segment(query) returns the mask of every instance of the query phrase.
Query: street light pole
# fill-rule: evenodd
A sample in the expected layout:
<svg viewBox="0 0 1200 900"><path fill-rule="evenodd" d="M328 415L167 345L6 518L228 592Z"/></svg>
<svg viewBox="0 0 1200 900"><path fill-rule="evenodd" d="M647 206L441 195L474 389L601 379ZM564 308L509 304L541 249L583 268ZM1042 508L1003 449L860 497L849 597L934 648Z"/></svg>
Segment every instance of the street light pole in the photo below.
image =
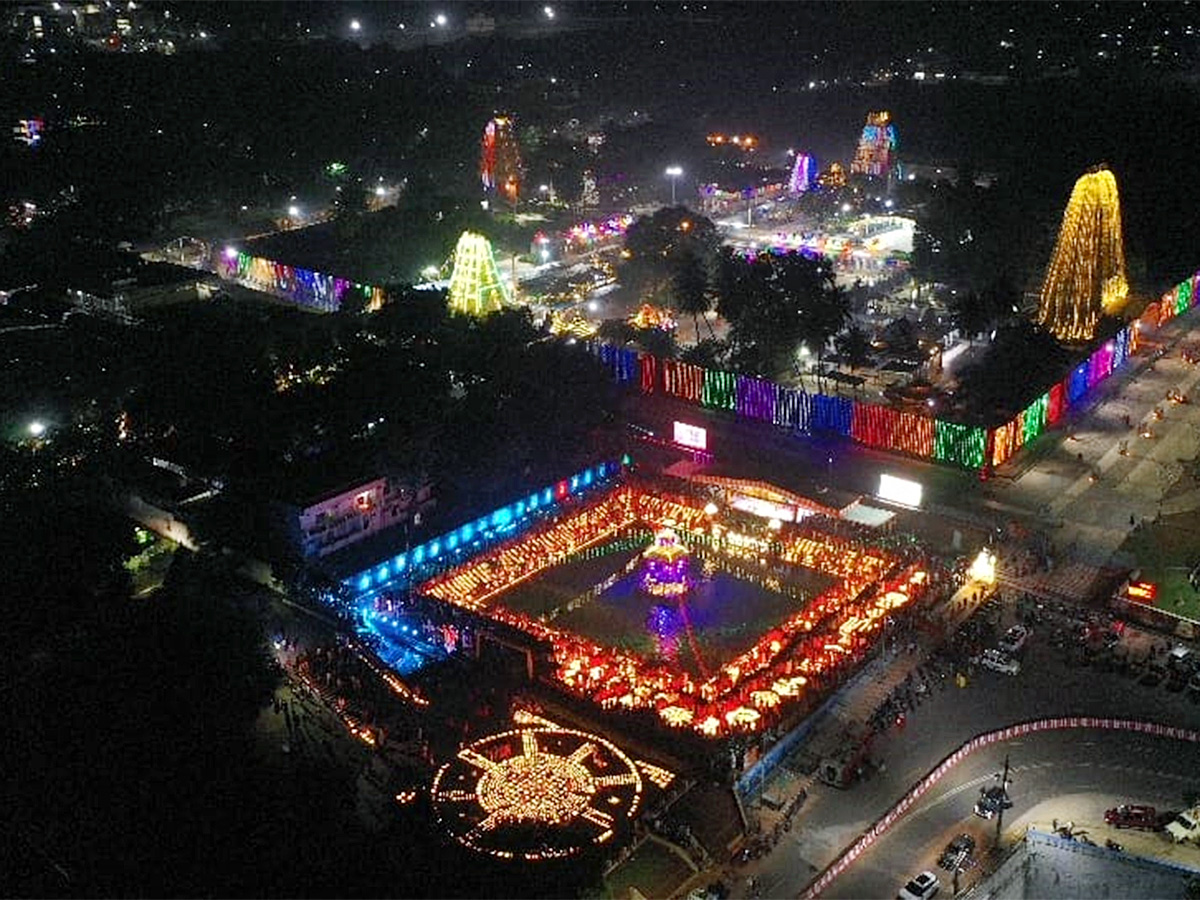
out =
<svg viewBox="0 0 1200 900"><path fill-rule="evenodd" d="M997 817L996 838L998 844L1002 830L1002 825L1005 803L1008 799L1007 790L1007 786L1009 782L1009 776L1010 766L1008 753L1006 752L1004 764L1004 768L1001 781L1001 795Z"/></svg>
<svg viewBox="0 0 1200 900"><path fill-rule="evenodd" d="M672 206L676 206L676 186L677 180L683 173L682 168L677 165L673 165L666 168L665 173L671 180L671 198Z"/></svg>

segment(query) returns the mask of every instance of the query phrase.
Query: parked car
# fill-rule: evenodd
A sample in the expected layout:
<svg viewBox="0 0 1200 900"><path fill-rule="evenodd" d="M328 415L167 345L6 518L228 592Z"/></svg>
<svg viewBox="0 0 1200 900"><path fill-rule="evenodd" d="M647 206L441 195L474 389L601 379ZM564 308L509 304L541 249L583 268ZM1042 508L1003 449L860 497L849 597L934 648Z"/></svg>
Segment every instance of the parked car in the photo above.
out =
<svg viewBox="0 0 1200 900"><path fill-rule="evenodd" d="M939 867L945 870L951 870L955 868L964 868L977 843L969 833L961 833L948 844L941 855L938 862Z"/></svg>
<svg viewBox="0 0 1200 900"><path fill-rule="evenodd" d="M1193 660L1193 655L1190 649L1182 645L1177 645L1169 652L1167 660L1169 667L1176 668L1191 672Z"/></svg>
<svg viewBox="0 0 1200 900"><path fill-rule="evenodd" d="M1189 840L1195 841L1200 840L1200 805L1180 813L1166 825L1166 831L1168 835L1174 842L1179 843Z"/></svg>
<svg viewBox="0 0 1200 900"><path fill-rule="evenodd" d="M1032 633L1031 629L1023 625L1018 624L1011 627L998 642L998 646L1001 651L1008 654L1015 654L1022 650Z"/></svg>
<svg viewBox="0 0 1200 900"><path fill-rule="evenodd" d="M990 819L1003 809L1011 808L1013 804L1004 788L997 785L986 789L981 788L980 797L974 807L974 814L985 819Z"/></svg>
<svg viewBox="0 0 1200 900"><path fill-rule="evenodd" d="M1116 807L1106 810L1104 819L1107 824L1116 828L1133 828L1154 830L1158 829L1158 815L1156 807L1145 805L1121 804Z"/></svg>
<svg viewBox="0 0 1200 900"><path fill-rule="evenodd" d="M904 885L897 895L898 900L928 900L936 895L940 887L940 882L936 874L931 871L923 871Z"/></svg>
<svg viewBox="0 0 1200 900"><path fill-rule="evenodd" d="M990 648L983 651L978 657L974 657L971 661L988 669L1010 675L1017 675L1020 671L1020 662L995 649Z"/></svg>

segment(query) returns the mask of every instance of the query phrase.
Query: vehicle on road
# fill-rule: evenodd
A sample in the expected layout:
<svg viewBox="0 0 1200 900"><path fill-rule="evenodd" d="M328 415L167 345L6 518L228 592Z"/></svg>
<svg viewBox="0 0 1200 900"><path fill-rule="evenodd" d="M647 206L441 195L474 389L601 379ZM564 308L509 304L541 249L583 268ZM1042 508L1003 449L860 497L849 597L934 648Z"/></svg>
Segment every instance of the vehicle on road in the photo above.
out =
<svg viewBox="0 0 1200 900"><path fill-rule="evenodd" d="M1176 843L1181 843L1189 840L1196 841L1200 840L1200 805L1176 815L1167 825L1165 830L1169 837Z"/></svg>
<svg viewBox="0 0 1200 900"><path fill-rule="evenodd" d="M940 856L938 863L939 868L946 870L962 869L966 868L976 844L974 837L967 833L961 833L948 844Z"/></svg>
<svg viewBox="0 0 1200 900"><path fill-rule="evenodd" d="M1002 652L1010 655L1015 654L1022 650L1032 633L1031 629L1023 625L1018 624L1012 626L1001 638L998 643L998 647Z"/></svg>
<svg viewBox="0 0 1200 900"><path fill-rule="evenodd" d="M897 895L897 900L928 900L936 895L940 887L940 882L936 874L931 871L923 871L904 885Z"/></svg>
<svg viewBox="0 0 1200 900"><path fill-rule="evenodd" d="M998 814L1001 810L1011 808L1013 804L1004 788L998 785L990 788L980 788L980 799L976 803L973 810L975 815L989 820Z"/></svg>
<svg viewBox="0 0 1200 900"><path fill-rule="evenodd" d="M1107 810L1104 817L1106 824L1116 828L1130 828L1154 830L1158 829L1158 814L1155 807L1146 805L1122 804Z"/></svg>
<svg viewBox="0 0 1200 900"><path fill-rule="evenodd" d="M990 648L985 650L978 656L971 659L973 663L980 665L991 670L1011 675L1019 674L1021 667L1020 662L995 649Z"/></svg>

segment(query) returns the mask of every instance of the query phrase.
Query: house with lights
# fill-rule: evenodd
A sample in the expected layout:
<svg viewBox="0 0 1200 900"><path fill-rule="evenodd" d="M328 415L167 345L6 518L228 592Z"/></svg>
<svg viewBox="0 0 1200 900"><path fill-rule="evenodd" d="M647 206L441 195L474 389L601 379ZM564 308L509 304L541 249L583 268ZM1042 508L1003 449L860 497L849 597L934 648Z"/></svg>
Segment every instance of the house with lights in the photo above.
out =
<svg viewBox="0 0 1200 900"><path fill-rule="evenodd" d="M284 530L289 544L305 559L319 559L397 525L407 523L420 524L419 515L433 506L432 484L423 479L408 481L386 477L378 477L367 481L344 485L309 496L302 500L280 503Z"/></svg>

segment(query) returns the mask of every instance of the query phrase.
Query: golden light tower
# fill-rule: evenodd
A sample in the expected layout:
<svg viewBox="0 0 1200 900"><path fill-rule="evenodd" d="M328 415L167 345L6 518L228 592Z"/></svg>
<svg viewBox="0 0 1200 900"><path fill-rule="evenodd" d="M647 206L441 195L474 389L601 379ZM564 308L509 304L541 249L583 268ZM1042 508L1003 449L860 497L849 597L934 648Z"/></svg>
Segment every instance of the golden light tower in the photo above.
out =
<svg viewBox="0 0 1200 900"><path fill-rule="evenodd" d="M1056 244L1041 290L1038 321L1062 341L1087 341L1093 337L1101 313L1115 313L1124 305L1128 292L1119 199L1115 176L1105 165L1101 164L1080 177L1075 185L1065 211Z"/></svg>
<svg viewBox="0 0 1200 900"><path fill-rule="evenodd" d="M448 300L451 310L457 313L478 316L484 316L501 308L509 299L507 288L503 282L494 259L491 243L485 236L465 230L460 237L454 253L454 266L449 285Z"/></svg>

